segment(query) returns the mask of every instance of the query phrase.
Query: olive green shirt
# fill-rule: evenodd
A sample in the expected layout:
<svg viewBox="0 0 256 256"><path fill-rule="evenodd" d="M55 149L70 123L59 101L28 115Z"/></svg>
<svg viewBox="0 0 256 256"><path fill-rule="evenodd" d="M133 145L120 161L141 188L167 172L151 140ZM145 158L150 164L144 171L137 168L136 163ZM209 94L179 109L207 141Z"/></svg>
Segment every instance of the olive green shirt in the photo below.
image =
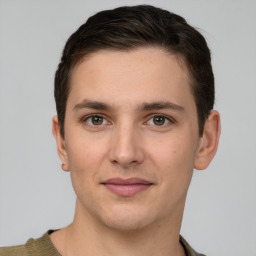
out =
<svg viewBox="0 0 256 256"><path fill-rule="evenodd" d="M29 239L25 245L12 246L8 247L4 247L0 248L0 256L61 256L51 241L49 234L50 234L54 231L48 231L48 232L44 234L41 238L35 239ZM186 252L186 256L205 256L205 255L195 252L184 239L185 238L180 237L180 242L184 248L185 252Z"/></svg>

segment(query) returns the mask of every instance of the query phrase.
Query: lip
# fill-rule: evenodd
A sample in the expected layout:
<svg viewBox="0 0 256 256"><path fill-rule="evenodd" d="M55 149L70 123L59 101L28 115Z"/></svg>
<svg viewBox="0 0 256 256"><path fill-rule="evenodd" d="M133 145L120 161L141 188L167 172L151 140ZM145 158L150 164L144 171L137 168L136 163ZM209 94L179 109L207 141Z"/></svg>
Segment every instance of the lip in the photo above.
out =
<svg viewBox="0 0 256 256"><path fill-rule="evenodd" d="M123 179L121 178L111 178L113 179L109 179L101 183L103 185L109 190L115 194L121 196L128 197L133 196L139 193L148 189L153 183L144 179L136 178Z"/></svg>

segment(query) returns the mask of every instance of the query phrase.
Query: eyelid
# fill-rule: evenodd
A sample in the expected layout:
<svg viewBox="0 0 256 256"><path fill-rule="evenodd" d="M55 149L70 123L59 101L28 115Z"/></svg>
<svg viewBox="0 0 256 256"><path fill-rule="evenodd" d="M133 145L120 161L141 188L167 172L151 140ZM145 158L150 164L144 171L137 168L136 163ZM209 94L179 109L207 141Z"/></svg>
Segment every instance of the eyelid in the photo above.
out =
<svg viewBox="0 0 256 256"><path fill-rule="evenodd" d="M89 126L98 128L103 126L106 125L111 124L111 123L105 115L101 113L90 113L90 114L83 116L80 120L80 122L85 123ZM95 117L95 116L103 118L107 123L107 124L96 125L90 124L86 121L90 118Z"/></svg>
<svg viewBox="0 0 256 256"><path fill-rule="evenodd" d="M106 115L102 113L91 113L86 115L81 118L80 117L80 122L83 123L87 123L88 125L89 126L94 127L98 127L98 128L102 126L111 124L112 122L108 120L111 118L107 117L106 116ZM169 123L175 123L176 121L176 120L168 115L167 115L160 113L152 113L154 114L147 115L146 120L143 124L147 124L149 121L150 120L155 117L164 117L168 122ZM96 125L88 124L88 122L85 122L90 118L94 117L97 116L102 117L106 122L107 120L107 124ZM165 124L165 125L159 126L157 127L164 127L168 125L169 124ZM155 125L153 126L157 126L158 125Z"/></svg>
<svg viewBox="0 0 256 256"><path fill-rule="evenodd" d="M150 120L155 117L161 117L165 118L168 122L168 124L160 125L159 126L155 125L153 125L157 127L161 128L159 127L164 127L168 125L170 123L175 123L176 121L175 119L167 115L158 113L154 113L156 114L151 114L147 117L147 121L144 123L148 123L149 121Z"/></svg>

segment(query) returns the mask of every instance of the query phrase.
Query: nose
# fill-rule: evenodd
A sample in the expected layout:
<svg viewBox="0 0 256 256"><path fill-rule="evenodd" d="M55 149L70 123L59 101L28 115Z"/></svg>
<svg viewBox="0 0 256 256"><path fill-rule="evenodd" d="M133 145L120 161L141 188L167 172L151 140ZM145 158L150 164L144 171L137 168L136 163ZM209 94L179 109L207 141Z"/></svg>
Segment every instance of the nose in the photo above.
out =
<svg viewBox="0 0 256 256"><path fill-rule="evenodd" d="M123 124L116 127L112 134L111 140L110 161L114 164L119 165L126 169L140 164L144 161L144 157L143 144L139 137L141 137L138 128L137 128L130 124Z"/></svg>

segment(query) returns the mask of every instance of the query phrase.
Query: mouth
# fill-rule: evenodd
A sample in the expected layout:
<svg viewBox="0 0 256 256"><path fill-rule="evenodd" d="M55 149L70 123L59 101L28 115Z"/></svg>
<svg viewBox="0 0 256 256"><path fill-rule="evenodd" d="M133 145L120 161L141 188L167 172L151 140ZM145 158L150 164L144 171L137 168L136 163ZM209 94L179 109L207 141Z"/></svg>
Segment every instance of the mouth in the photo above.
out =
<svg viewBox="0 0 256 256"><path fill-rule="evenodd" d="M117 178L113 178L100 183L103 185L110 191L115 194L121 196L128 197L133 196L141 192L146 190L154 184L146 180L138 178L133 178L125 179Z"/></svg>

